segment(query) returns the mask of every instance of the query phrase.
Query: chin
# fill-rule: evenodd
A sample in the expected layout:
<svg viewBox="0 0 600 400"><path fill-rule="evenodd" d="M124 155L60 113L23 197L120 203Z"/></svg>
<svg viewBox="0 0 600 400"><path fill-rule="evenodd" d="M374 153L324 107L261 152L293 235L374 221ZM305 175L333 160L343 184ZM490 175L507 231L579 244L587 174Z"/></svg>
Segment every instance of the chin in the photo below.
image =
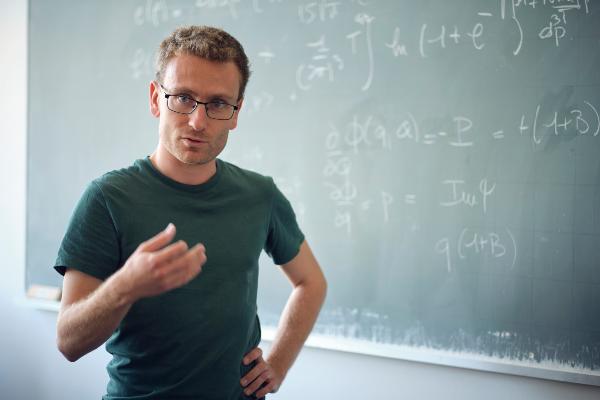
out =
<svg viewBox="0 0 600 400"><path fill-rule="evenodd" d="M212 157L186 154L183 154L176 158L181 162L188 165L203 165L212 162L215 158L216 157Z"/></svg>

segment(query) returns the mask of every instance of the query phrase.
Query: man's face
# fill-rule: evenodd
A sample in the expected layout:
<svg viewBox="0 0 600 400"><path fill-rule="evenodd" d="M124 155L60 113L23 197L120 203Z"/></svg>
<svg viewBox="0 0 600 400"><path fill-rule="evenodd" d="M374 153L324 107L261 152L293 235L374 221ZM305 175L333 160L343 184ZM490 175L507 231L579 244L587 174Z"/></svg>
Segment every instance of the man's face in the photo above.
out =
<svg viewBox="0 0 600 400"><path fill-rule="evenodd" d="M173 157L173 161L177 160L182 163L195 165L208 164L214 161L224 148L227 142L229 130L234 129L237 125L238 109L230 120L219 120L211 119L207 116L204 106L200 104L192 114L178 114L168 109L164 94L185 95L202 102L221 101L234 105L242 106L238 96L240 84L240 74L234 62L219 63L213 62L191 55L184 54L172 58L166 66L162 84L164 92L156 82L151 85L151 110L153 115L159 118L159 151L167 151L165 155Z"/></svg>

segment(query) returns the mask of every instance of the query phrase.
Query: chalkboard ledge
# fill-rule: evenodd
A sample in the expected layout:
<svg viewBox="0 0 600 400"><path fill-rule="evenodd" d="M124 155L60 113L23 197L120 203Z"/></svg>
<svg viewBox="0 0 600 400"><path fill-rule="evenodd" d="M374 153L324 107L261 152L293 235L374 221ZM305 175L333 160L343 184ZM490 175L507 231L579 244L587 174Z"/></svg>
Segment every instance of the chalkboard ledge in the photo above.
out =
<svg viewBox="0 0 600 400"><path fill-rule="evenodd" d="M574 369L567 366L547 364L525 361L507 360L475 354L448 351L397 345L379 344L364 340L349 339L326 335L316 334L311 334L306 342L306 346L317 348L369 355L437 365L492 372L513 375L519 375L532 378L561 381L596 386L600 386L600 371L595 371ZM272 341L275 336L275 327L262 327L262 339Z"/></svg>

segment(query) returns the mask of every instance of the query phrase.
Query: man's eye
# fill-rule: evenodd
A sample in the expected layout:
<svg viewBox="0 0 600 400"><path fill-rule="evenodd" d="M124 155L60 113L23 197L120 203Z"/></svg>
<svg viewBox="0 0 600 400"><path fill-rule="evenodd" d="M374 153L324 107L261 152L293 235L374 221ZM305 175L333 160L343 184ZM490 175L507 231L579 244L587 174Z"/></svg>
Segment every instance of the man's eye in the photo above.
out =
<svg viewBox="0 0 600 400"><path fill-rule="evenodd" d="M213 102L209 103L209 105L210 108L216 110L220 110L224 109L228 107L228 104L223 102Z"/></svg>
<svg viewBox="0 0 600 400"><path fill-rule="evenodd" d="M185 105L188 105L194 102L192 99L187 96L178 96L177 95L176 100L179 104Z"/></svg>

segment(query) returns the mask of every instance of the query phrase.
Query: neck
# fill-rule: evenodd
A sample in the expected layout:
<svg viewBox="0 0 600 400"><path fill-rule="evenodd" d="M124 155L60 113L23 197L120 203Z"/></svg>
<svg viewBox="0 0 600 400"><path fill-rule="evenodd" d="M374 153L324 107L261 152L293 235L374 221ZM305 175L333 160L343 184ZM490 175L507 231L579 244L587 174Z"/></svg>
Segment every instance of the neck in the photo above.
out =
<svg viewBox="0 0 600 400"><path fill-rule="evenodd" d="M169 153L158 148L155 152L150 155L150 160L155 168L162 174L179 183L190 185L198 185L207 182L216 172L216 159L204 164L187 164L182 162Z"/></svg>

